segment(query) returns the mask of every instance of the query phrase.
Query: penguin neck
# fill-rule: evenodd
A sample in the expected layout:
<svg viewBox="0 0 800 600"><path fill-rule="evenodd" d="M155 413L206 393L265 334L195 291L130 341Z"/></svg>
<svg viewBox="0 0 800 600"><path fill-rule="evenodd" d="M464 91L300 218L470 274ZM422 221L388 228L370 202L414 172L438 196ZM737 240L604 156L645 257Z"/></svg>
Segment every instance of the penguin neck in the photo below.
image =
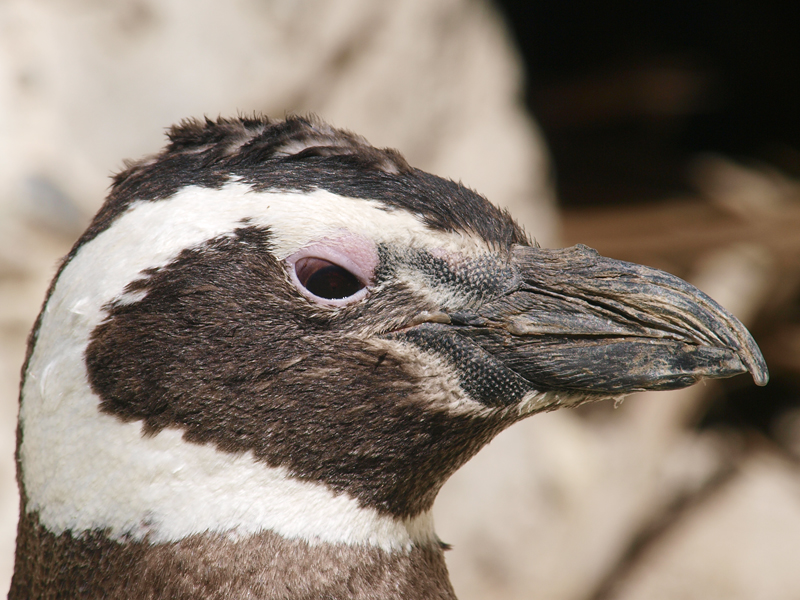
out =
<svg viewBox="0 0 800 600"><path fill-rule="evenodd" d="M9 596L10 600L59 597L116 598L170 598L174 599L205 598L227 599L242 598L276 599L305 598L354 598L456 599L448 577L441 544L433 543L395 551L360 544L353 545L326 543L312 544L303 540L287 539L269 530L240 538L213 533L196 534L170 543L151 543L146 540L111 540L100 531L53 534L40 524L37 514L23 512L19 525L16 568Z"/></svg>

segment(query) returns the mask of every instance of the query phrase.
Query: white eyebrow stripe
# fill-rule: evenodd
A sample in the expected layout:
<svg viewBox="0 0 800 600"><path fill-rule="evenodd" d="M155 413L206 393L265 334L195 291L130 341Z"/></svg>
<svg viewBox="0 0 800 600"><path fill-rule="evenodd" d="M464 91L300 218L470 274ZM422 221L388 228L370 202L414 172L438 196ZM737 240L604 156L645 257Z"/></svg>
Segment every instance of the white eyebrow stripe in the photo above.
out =
<svg viewBox="0 0 800 600"><path fill-rule="evenodd" d="M156 244L154 250L176 251L234 230L245 222L271 228L275 256L281 260L311 242L325 238L338 238L344 232L360 235L377 243L392 244L410 248L434 248L470 256L485 254L490 251L485 241L476 235L435 230L426 226L421 217L405 210L387 206L375 200L345 197L321 189L310 192L276 191L255 191L247 184L234 180L217 189L194 186L185 187L168 199L136 202L111 225L118 231L127 231L132 236L138 236L143 244L152 239Z"/></svg>

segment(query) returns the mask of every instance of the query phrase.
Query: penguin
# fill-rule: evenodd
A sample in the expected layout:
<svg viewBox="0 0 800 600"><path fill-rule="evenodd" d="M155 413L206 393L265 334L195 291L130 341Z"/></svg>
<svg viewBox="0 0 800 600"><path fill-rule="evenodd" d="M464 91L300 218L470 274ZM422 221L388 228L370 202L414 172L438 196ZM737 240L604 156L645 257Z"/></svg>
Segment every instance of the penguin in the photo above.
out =
<svg viewBox="0 0 800 600"><path fill-rule="evenodd" d="M714 301L679 278L648 267L607 258L584 246L553 250L539 247L509 215L466 186L412 168L396 150L375 148L355 134L332 127L315 117L186 120L168 131L168 145L160 153L130 164L115 178L106 202L60 265L30 336L21 382L17 459L21 506L11 598L239 599L455 598L431 515L433 500L448 477L502 430L533 414L645 390L665 390L749 372L759 386L768 382L766 363L747 329Z"/></svg>

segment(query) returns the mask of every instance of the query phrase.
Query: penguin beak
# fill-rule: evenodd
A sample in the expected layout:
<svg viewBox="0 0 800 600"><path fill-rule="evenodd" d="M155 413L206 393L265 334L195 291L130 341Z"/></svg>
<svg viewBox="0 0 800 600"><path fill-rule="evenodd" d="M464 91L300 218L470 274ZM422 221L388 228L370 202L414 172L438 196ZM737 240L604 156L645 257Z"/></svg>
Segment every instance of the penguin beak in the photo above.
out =
<svg viewBox="0 0 800 600"><path fill-rule="evenodd" d="M705 378L723 378L750 371L756 384L766 385L769 373L760 351L745 326L708 296L679 278L646 266L609 259L584 246L553 250L517 246L510 253L514 274L503 294L472 312L449 313L450 324L444 327L479 348L540 390L559 390L614 395L646 390L667 390L685 387Z"/></svg>

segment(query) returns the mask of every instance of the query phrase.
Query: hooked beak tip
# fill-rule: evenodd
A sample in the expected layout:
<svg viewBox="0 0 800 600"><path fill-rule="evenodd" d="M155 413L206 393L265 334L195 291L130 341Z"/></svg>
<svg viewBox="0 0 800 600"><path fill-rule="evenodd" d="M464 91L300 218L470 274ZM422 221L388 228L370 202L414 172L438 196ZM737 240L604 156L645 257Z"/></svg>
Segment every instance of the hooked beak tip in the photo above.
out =
<svg viewBox="0 0 800 600"><path fill-rule="evenodd" d="M765 386L769 381L769 373L768 368L762 354L758 350L756 353L748 352L739 356L747 369L751 374L754 382L757 386Z"/></svg>

